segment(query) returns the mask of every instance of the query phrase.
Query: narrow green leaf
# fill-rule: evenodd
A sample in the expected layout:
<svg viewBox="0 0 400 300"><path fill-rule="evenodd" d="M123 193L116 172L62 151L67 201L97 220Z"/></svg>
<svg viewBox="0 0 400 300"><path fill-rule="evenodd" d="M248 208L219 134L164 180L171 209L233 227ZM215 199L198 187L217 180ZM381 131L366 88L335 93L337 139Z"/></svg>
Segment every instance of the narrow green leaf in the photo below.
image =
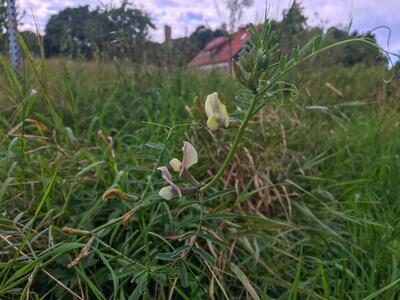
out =
<svg viewBox="0 0 400 300"><path fill-rule="evenodd" d="M392 282L380 289L371 294L361 300L383 299L381 298L376 298L386 291L397 286L397 288L399 287L400 283L400 279L398 279Z"/></svg>
<svg viewBox="0 0 400 300"><path fill-rule="evenodd" d="M324 293L324 296L326 299L330 299L330 295L329 286L326 276L326 275L324 271L323 265L321 265L320 268L322 284L323 289Z"/></svg>
<svg viewBox="0 0 400 300"><path fill-rule="evenodd" d="M40 211L42 207L46 201L54 184L58 171L58 170L60 163L59 161L56 166L56 170L55 170L51 180L47 187L47 188L39 204L36 208L35 213L33 217L33 220L35 220L40 212Z"/></svg>
<svg viewBox="0 0 400 300"><path fill-rule="evenodd" d="M189 286L188 275L186 267L184 262L182 261L180 261L178 265L179 278L180 278L182 286L185 288L187 288Z"/></svg>
<svg viewBox="0 0 400 300"><path fill-rule="evenodd" d="M213 257L208 253L203 250L204 249L198 248L192 248L193 251L197 254L205 261L209 264L214 265L215 263L215 261Z"/></svg>
<svg viewBox="0 0 400 300"><path fill-rule="evenodd" d="M225 248L227 247L227 244L223 241L209 234L205 233L201 233L198 235L202 238L211 242L219 245Z"/></svg>
<svg viewBox="0 0 400 300"><path fill-rule="evenodd" d="M320 48L322 41L322 36L318 36L314 39L313 46L313 52L314 52L320 49Z"/></svg>
<svg viewBox="0 0 400 300"><path fill-rule="evenodd" d="M77 177L78 177L86 173L96 167L100 165L105 163L105 161L98 161L96 162L95 162L84 168L75 175Z"/></svg>
<svg viewBox="0 0 400 300"><path fill-rule="evenodd" d="M150 142L148 142L144 145L150 148L156 149L158 150L162 150L165 146L164 144L160 143Z"/></svg>
<svg viewBox="0 0 400 300"><path fill-rule="evenodd" d="M301 269L302 259L300 258L298 263L297 266L296 273L294 281L291 286L290 293L290 297L288 297L292 300L296 300L300 286L300 279Z"/></svg>
<svg viewBox="0 0 400 300"><path fill-rule="evenodd" d="M233 188L229 189L228 189L221 191L219 191L208 196L204 199L205 202L212 201L210 200L218 199L228 194L235 192L235 189Z"/></svg>
<svg viewBox="0 0 400 300"><path fill-rule="evenodd" d="M279 63L279 67L281 71L284 71L286 66L286 58L283 56L281 56Z"/></svg>
<svg viewBox="0 0 400 300"><path fill-rule="evenodd" d="M247 276L245 274L238 266L231 262L230 265L230 267L233 273L237 276L239 280L243 285L246 289L252 298L254 300L260 300L260 298Z"/></svg>
<svg viewBox="0 0 400 300"><path fill-rule="evenodd" d="M296 62L298 62L300 58L300 53L298 48L293 48L292 53L293 57Z"/></svg>
<svg viewBox="0 0 400 300"><path fill-rule="evenodd" d="M105 296L103 294L96 285L86 274L82 266L80 264L74 268L77 272L82 280L86 283L97 299L106 300Z"/></svg>
<svg viewBox="0 0 400 300"><path fill-rule="evenodd" d="M159 253L157 256L158 259L163 260L172 261L176 260L176 259L181 253L190 248L190 246L188 245L183 245L172 252L170 253Z"/></svg>
<svg viewBox="0 0 400 300"><path fill-rule="evenodd" d="M115 273L113 269L106 258L105 257L100 251L96 249L96 253L100 258L109 271L111 275L113 283L113 290L114 288L113 295L113 299L117 299L118 290L119 286L119 280Z"/></svg>
<svg viewBox="0 0 400 300"><path fill-rule="evenodd" d="M8 187L11 183L14 178L12 177L8 177L3 183L1 186L0 191L0 205L2 204L4 195Z"/></svg>

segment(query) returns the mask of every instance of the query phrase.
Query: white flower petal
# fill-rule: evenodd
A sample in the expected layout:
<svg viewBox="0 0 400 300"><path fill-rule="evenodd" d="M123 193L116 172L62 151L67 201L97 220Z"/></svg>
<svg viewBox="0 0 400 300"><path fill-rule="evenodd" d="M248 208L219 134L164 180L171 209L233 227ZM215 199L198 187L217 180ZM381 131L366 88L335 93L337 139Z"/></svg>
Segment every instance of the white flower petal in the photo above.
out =
<svg viewBox="0 0 400 300"><path fill-rule="evenodd" d="M176 195L173 190L172 186L166 186L168 187L163 187L159 192L159 194L162 198L166 200L170 200L174 197L176 196Z"/></svg>
<svg viewBox="0 0 400 300"><path fill-rule="evenodd" d="M192 145L188 142L184 141L182 150L183 150L182 170L185 169L189 169L190 167L198 162L198 155L196 150L193 145Z"/></svg>
<svg viewBox="0 0 400 300"><path fill-rule="evenodd" d="M167 167L163 166L156 169L160 170L162 172L162 176L165 181L170 185L169 187L172 193L173 191L174 195L179 195L177 196L182 197L182 194L178 186L174 184L172 180L172 176ZM162 197L165 199L167 198ZM164 189L165 191L165 188ZM160 195L161 197L161 194Z"/></svg>
<svg viewBox="0 0 400 300"><path fill-rule="evenodd" d="M215 92L207 96L207 98L205 104L205 108L206 114L208 119L207 124L211 130L215 130L218 128L223 127L227 128L229 124L229 116L227 112L226 106L220 101L218 97L218 93Z"/></svg>
<svg viewBox="0 0 400 300"><path fill-rule="evenodd" d="M207 121L207 125L212 131L213 129L213 131L218 129L220 125L219 122L217 115L214 115L214 114L210 116Z"/></svg>
<svg viewBox="0 0 400 300"><path fill-rule="evenodd" d="M171 185L173 185L172 176L167 167L163 166L158 168L157 169L161 171L163 179L168 183Z"/></svg>
<svg viewBox="0 0 400 300"><path fill-rule="evenodd" d="M218 93L215 92L207 96L205 104L205 111L208 118L214 114L215 114L218 109L218 104L219 100L218 97Z"/></svg>
<svg viewBox="0 0 400 300"><path fill-rule="evenodd" d="M174 158L170 161L170 165L175 172L180 172L182 164L181 161L175 158Z"/></svg>
<svg viewBox="0 0 400 300"><path fill-rule="evenodd" d="M230 120L227 110L226 106L222 104L221 105L221 110L222 120L221 118L222 123L219 125L224 126L226 127L224 128L228 128Z"/></svg>
<svg viewBox="0 0 400 300"><path fill-rule="evenodd" d="M172 191L173 191L176 196L177 194L180 198L182 197L182 193L180 189L177 185L173 184L171 184Z"/></svg>

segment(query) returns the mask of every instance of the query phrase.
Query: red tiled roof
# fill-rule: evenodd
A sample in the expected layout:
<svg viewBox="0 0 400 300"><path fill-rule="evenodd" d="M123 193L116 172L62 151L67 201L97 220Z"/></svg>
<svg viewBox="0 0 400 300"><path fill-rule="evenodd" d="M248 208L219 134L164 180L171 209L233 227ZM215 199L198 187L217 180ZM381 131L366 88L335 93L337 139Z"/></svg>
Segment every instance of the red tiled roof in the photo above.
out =
<svg viewBox="0 0 400 300"><path fill-rule="evenodd" d="M220 36L215 38L208 43L203 50L211 50L211 49L221 45L226 42L226 37L224 36Z"/></svg>
<svg viewBox="0 0 400 300"><path fill-rule="evenodd" d="M189 66L195 66L210 65L225 62L229 62L233 56L235 56L245 44L248 36L248 32L246 28L241 28L232 35L230 44L231 46L229 47L228 39L224 36L215 38L206 45L204 49L199 52L192 60L189 64Z"/></svg>

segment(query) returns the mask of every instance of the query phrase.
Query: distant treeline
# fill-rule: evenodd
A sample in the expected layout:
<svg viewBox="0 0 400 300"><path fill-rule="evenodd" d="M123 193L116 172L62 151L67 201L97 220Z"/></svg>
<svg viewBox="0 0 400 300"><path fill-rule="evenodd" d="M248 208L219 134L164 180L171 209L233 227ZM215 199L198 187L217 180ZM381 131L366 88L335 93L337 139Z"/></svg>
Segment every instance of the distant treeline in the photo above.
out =
<svg viewBox="0 0 400 300"><path fill-rule="evenodd" d="M200 26L188 37L173 39L170 47L149 40L149 30L156 27L148 13L132 6L126 0L118 7L99 7L91 11L88 6L82 6L64 9L51 17L45 28L44 34L39 40L35 33L26 31L20 33L31 51L35 55L39 55L42 46L46 57L67 57L73 59L98 59L102 60L125 59L133 62L160 65L186 65L211 39L228 33L220 29L212 30L204 26ZM324 33L323 28L316 26L312 27L308 25L302 8L298 3L294 2L291 7L284 11L282 21L273 21L273 26L277 32L276 38L280 40L281 51L285 53L294 47L303 45L311 36ZM352 43L331 51L317 60L319 64L330 65L342 64L348 66L362 62L370 64L386 60L375 48L364 44L356 44ZM331 42L339 41L360 36L358 32L334 27L329 29ZM7 49L7 41L4 29L0 36L0 40L3 52ZM4 27L5 21L4 12L0 11L0 24ZM370 39L375 40L373 35L369 34Z"/></svg>

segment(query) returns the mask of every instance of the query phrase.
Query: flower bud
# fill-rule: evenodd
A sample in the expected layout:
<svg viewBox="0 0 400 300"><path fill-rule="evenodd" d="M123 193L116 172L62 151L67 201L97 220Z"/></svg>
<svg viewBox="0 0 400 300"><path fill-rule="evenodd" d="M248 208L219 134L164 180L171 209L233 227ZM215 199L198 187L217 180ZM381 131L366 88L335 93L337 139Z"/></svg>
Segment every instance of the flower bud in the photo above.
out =
<svg viewBox="0 0 400 300"><path fill-rule="evenodd" d="M234 78L238 80L242 85L247 86L247 81L246 76L243 69L242 71L242 69L235 60L232 60L232 69L234 77Z"/></svg>

